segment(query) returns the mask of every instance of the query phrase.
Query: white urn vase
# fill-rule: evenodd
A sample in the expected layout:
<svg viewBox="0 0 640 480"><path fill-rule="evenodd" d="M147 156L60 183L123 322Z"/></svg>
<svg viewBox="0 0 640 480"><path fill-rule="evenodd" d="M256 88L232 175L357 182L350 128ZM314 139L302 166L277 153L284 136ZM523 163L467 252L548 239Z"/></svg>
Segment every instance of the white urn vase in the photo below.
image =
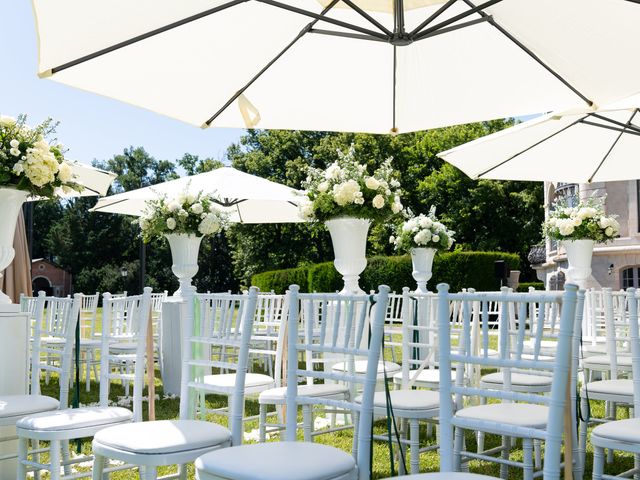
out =
<svg viewBox="0 0 640 480"><path fill-rule="evenodd" d="M345 295L350 294L363 294L364 292L359 286L358 282L360 275L367 265L366 254L366 243L371 220L348 217L340 217L325 222L331 236L335 257L334 264L337 271L342 275L344 283L344 287L340 293Z"/></svg>
<svg viewBox="0 0 640 480"><path fill-rule="evenodd" d="M24 191L8 188L0 188L0 277L2 277L2 273L13 261L15 254L13 247L13 243L17 220L21 206L27 198L29 193ZM4 293L0 290L0 304L11 304L12 300Z"/></svg>
<svg viewBox="0 0 640 480"><path fill-rule="evenodd" d="M562 243L566 251L568 263L567 277L567 281L576 284L582 289L586 287L586 281L590 276L592 271L591 267L592 255L595 242L592 240L581 239L579 240L563 240Z"/></svg>
<svg viewBox="0 0 640 480"><path fill-rule="evenodd" d="M172 271L179 281L179 288L174 294L175 297L182 297L182 293L186 287L191 287L191 281L198 271L198 257L200 245L203 237L192 234L175 233L177 234L165 234L170 246L172 257Z"/></svg>
<svg viewBox="0 0 640 480"><path fill-rule="evenodd" d="M420 248L412 248L410 251L413 269L412 274L417 283L417 287L414 293L427 293L428 291L426 284L432 278L432 267L436 249L432 248L418 247Z"/></svg>

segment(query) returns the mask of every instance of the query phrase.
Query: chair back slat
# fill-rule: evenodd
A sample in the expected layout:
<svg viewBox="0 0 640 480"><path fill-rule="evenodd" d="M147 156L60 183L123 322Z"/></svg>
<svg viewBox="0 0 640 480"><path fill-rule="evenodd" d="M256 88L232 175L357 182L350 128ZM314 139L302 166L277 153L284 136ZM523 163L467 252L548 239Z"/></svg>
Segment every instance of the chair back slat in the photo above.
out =
<svg viewBox="0 0 640 480"><path fill-rule="evenodd" d="M97 312L99 300L99 292L92 295L86 295L81 293L80 322L81 336L84 338L95 338L97 333L96 329Z"/></svg>
<svg viewBox="0 0 640 480"><path fill-rule="evenodd" d="M300 355L309 360L306 368L299 368L296 361L289 361L287 372L287 420L286 437L288 441L296 441L298 406L319 404L355 412L358 418L354 423L354 435L357 440L353 443L360 480L369 479L369 469L373 400L381 352L389 290L387 286L380 286L378 295L301 294L296 284L289 287L288 345L289 357L294 360ZM351 395L345 399L330 399L298 395L298 380L301 376L307 378L307 383L328 379L345 383ZM357 360L366 360L366 374L358 374L355 367ZM346 367L337 372L331 367L341 362ZM354 395L362 391L361 401L355 401ZM313 368L320 363L324 368Z"/></svg>

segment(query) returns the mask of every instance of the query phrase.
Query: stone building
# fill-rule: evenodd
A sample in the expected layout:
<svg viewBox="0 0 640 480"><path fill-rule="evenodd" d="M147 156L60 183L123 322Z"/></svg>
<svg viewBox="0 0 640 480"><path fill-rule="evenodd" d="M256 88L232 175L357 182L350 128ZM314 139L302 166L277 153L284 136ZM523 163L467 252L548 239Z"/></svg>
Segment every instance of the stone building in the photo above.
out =
<svg viewBox="0 0 640 480"><path fill-rule="evenodd" d="M553 202L565 196L570 203L588 198L595 194L597 196L606 196L605 207L607 214L617 215L620 226L620 236L608 244L598 244L594 249L592 263L592 274L586 285L588 287L617 289L640 286L640 193L640 180L584 184L574 184L545 182L545 210L547 214ZM564 282L564 272L568 266L565 252L555 241L547 240L544 246L532 251L529 258L540 280L544 282L547 289L561 289Z"/></svg>
<svg viewBox="0 0 640 480"><path fill-rule="evenodd" d="M72 294L72 275L68 272L52 262L42 258L32 260L31 274L33 291L35 296L39 290L45 291L47 295L62 297Z"/></svg>

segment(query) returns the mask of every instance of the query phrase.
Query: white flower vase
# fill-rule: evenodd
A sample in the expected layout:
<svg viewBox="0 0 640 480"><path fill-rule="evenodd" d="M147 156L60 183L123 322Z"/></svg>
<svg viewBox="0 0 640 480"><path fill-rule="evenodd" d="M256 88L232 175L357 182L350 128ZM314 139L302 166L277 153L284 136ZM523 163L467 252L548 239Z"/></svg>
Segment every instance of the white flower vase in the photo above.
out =
<svg viewBox="0 0 640 480"><path fill-rule="evenodd" d="M562 243L565 249L569 266L567 272L567 282L576 284L583 290L586 285L586 281L590 276L592 271L591 267L592 255L595 242L592 240L581 239L579 240L563 240Z"/></svg>
<svg viewBox="0 0 640 480"><path fill-rule="evenodd" d="M29 193L21 190L6 188L0 188L0 218L2 222L0 226L0 278L2 277L2 273L13 261L15 254L13 247L13 243L17 219L22 205L29 195ZM13 300L0 290L0 304L11 304Z"/></svg>
<svg viewBox="0 0 640 480"><path fill-rule="evenodd" d="M344 295L353 294L363 294L364 292L359 286L358 282L360 275L367 265L366 254L366 243L371 220L348 217L342 217L326 221L325 223L330 232L335 256L334 264L337 271L342 275L344 282L344 287L340 293Z"/></svg>
<svg viewBox="0 0 640 480"><path fill-rule="evenodd" d="M190 287L192 279L198 271L198 257L200 245L203 237L192 234L186 234L179 233L175 234L165 234L170 246L173 262L172 267L172 271L179 281L179 289L174 293L174 297L182 297L182 293L186 287Z"/></svg>
<svg viewBox="0 0 640 480"><path fill-rule="evenodd" d="M412 275L417 282L417 286L415 293L428 293L427 282L432 278L432 267L435 254L437 250L433 248L418 247L420 248L413 248L410 250L413 268Z"/></svg>

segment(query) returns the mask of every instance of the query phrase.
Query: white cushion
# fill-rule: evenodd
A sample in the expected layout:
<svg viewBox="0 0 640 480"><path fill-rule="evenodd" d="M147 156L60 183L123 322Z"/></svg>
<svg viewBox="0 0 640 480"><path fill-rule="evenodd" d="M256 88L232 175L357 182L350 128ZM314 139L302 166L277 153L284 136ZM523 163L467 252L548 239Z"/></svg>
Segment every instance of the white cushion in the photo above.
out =
<svg viewBox="0 0 640 480"><path fill-rule="evenodd" d="M436 472L432 473L426 473L407 476L407 479L414 480L495 480L495 477L493 477L477 474L465 472ZM388 478L382 480L397 480L397 479Z"/></svg>
<svg viewBox="0 0 640 480"><path fill-rule="evenodd" d="M51 412L47 412L28 416L17 422L17 427L26 430L50 431L59 430L68 430L105 425L107 425L129 421L133 418L133 414L130 410L119 407L83 407L83 408L59 410Z"/></svg>
<svg viewBox="0 0 640 480"><path fill-rule="evenodd" d="M39 395L0 395L0 418L6 419L14 417L16 420L25 416L37 413L53 411L59 409L59 401L51 397Z"/></svg>
<svg viewBox="0 0 640 480"><path fill-rule="evenodd" d="M592 366L604 366L610 368L611 364L611 360L610 356L606 355L596 355L588 357L583 360L583 364L585 367ZM622 355L617 355L617 366L622 367L631 368L632 360L630 356Z"/></svg>
<svg viewBox="0 0 640 480"><path fill-rule="evenodd" d="M81 337L80 342L81 347L100 347L102 342L101 340L97 339L92 339L82 338Z"/></svg>
<svg viewBox="0 0 640 480"><path fill-rule="evenodd" d="M437 385L439 384L440 376L439 369L429 368L431 369L423 369L418 375L414 383L419 386L422 384L428 384ZM402 372L399 372L394 375L394 383L402 383ZM455 383L456 375L456 371L452 369L451 374L451 381ZM409 380L410 382L416 372L410 371L409 374Z"/></svg>
<svg viewBox="0 0 640 480"><path fill-rule="evenodd" d="M475 419L504 424L536 428L542 429L546 427L549 411L547 406L531 404L512 403L512 404L503 403L501 404L492 404L469 407L459 410L455 413L455 417Z"/></svg>
<svg viewBox="0 0 640 480"><path fill-rule="evenodd" d="M93 439L96 443L119 450L143 454L156 454L180 452L218 446L231 441L231 433L228 429L211 422L191 420L163 420L157 421L130 423L110 427L99 431Z"/></svg>
<svg viewBox="0 0 640 480"><path fill-rule="evenodd" d="M394 409L405 410L437 410L439 407L439 393L434 391L422 390L392 390L389 392L392 406ZM383 390L382 392L375 392L374 397L374 407L383 408L387 407L386 395ZM355 399L356 403L361 403L362 399L362 394Z"/></svg>
<svg viewBox="0 0 640 480"><path fill-rule="evenodd" d="M387 361L383 363L379 361L377 373L382 374L384 373L384 369L386 366L386 372L389 376L393 376L397 371L401 370L401 366L391 361ZM367 360L358 360L354 362L354 367L355 373L363 375L366 373L367 365ZM346 362L338 362L332 366L332 370L342 372L347 372L347 367Z"/></svg>
<svg viewBox="0 0 640 480"><path fill-rule="evenodd" d="M592 432L592 436L596 436L616 441L623 442L633 443L635 444L640 443L640 419L636 419L634 418L609 422L596 426Z"/></svg>
<svg viewBox="0 0 640 480"><path fill-rule="evenodd" d="M345 476L356 469L355 461L351 455L334 447L317 443L297 442L278 442L246 445L219 450L205 454L198 458L195 464L198 471L198 479L203 480L214 478L230 478L237 480L327 480Z"/></svg>
<svg viewBox="0 0 640 480"><path fill-rule="evenodd" d="M616 380L606 380L591 382L587 384L583 388L583 392L590 393L610 394L633 397L633 381L629 379L618 379Z"/></svg>
<svg viewBox="0 0 640 480"><path fill-rule="evenodd" d="M299 395L305 396L316 397L343 395L348 393L348 388L343 384L314 384L310 385L299 385L297 390ZM284 402L286 399L286 395L287 387L279 387L263 391L259 396L259 402L267 404L278 403Z"/></svg>
<svg viewBox="0 0 640 480"><path fill-rule="evenodd" d="M514 386L551 386L552 381L552 377L548 376L528 374L516 372L511 372L511 384ZM504 372L495 372L497 373L488 374L481 377L481 382L490 384L503 385L504 381Z"/></svg>
<svg viewBox="0 0 640 480"><path fill-rule="evenodd" d="M584 353L588 353L594 355L599 354L604 356L607 352L606 344L585 344L581 347Z"/></svg>
<svg viewBox="0 0 640 480"><path fill-rule="evenodd" d="M204 383L208 385L218 387L222 389L232 389L235 387L236 377L236 373L230 373L228 374L205 375L204 379ZM274 385L274 379L267 375L251 373L246 373L245 380L245 388L263 387L267 388Z"/></svg>
<svg viewBox="0 0 640 480"><path fill-rule="evenodd" d="M110 343L109 348L110 350L115 351L125 351L129 352L134 351L137 349L137 343L133 342L117 342L115 343Z"/></svg>

